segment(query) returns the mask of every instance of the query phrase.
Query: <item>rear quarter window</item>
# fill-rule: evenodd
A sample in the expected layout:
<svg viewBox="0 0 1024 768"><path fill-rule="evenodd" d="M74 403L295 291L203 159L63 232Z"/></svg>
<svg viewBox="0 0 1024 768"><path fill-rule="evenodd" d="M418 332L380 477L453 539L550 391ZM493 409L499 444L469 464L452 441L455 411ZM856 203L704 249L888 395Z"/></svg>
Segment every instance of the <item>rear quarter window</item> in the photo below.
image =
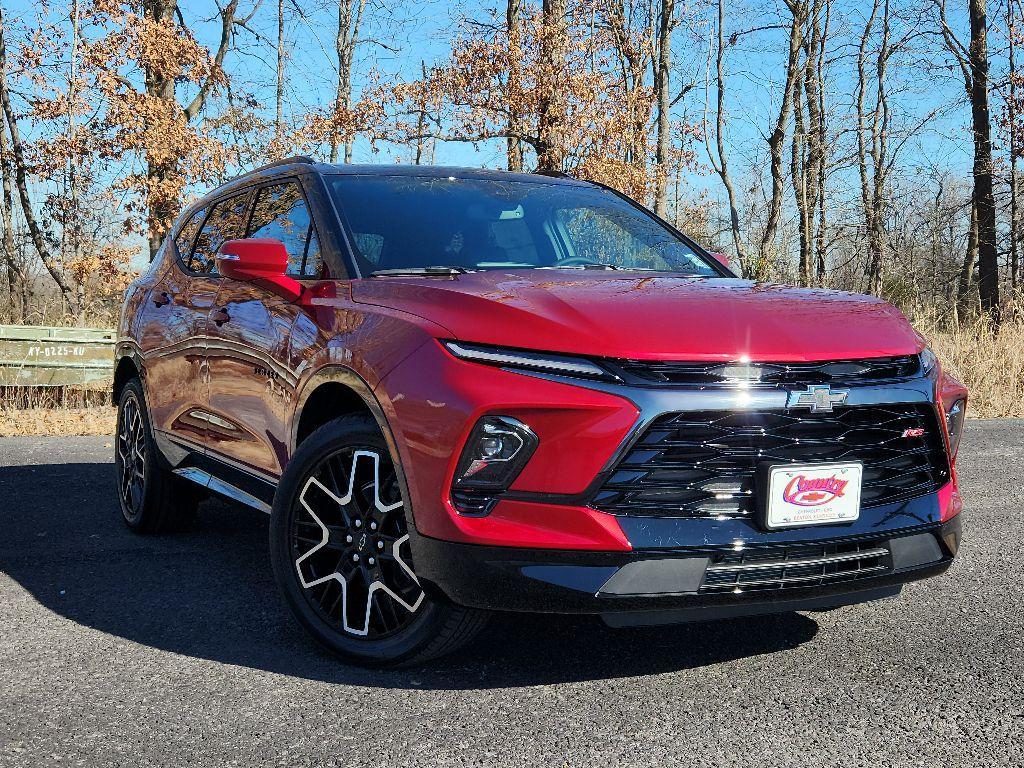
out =
<svg viewBox="0 0 1024 768"><path fill-rule="evenodd" d="M202 222L207 210L205 207L196 211L190 216L186 220L179 228L174 238L174 243L180 259L186 260L190 254L194 243L196 235Z"/></svg>

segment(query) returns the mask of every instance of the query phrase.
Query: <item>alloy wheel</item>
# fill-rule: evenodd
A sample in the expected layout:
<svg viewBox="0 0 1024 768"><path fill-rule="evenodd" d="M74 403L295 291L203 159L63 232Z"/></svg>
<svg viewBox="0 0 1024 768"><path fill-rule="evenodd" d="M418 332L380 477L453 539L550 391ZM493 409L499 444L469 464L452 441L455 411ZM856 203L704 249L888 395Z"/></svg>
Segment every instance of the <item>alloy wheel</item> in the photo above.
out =
<svg viewBox="0 0 1024 768"><path fill-rule="evenodd" d="M291 512L290 541L293 561L304 596L314 610L331 625L356 638L377 639L396 634L411 623L424 600L424 592L411 566L403 502L393 462L374 449L346 447L327 456L308 474Z"/></svg>
<svg viewBox="0 0 1024 768"><path fill-rule="evenodd" d="M125 515L133 519L141 513L145 483L146 461L146 449L145 428L140 404L134 393L129 392L123 400L119 420L117 438L117 450L119 469L119 489Z"/></svg>

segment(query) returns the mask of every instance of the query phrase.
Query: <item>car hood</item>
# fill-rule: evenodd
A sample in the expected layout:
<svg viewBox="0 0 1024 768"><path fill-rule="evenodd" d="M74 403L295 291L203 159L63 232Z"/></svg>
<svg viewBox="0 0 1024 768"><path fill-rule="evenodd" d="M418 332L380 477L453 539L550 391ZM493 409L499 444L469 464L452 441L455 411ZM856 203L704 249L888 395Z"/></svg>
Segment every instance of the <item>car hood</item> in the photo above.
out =
<svg viewBox="0 0 1024 768"><path fill-rule="evenodd" d="M556 352L639 359L700 360L818 361L915 354L925 345L899 310L879 299L861 295L721 278L707 279L608 272L555 270L493 270L448 277L382 277L353 281L353 300L415 314L447 329L452 337L463 341Z"/></svg>

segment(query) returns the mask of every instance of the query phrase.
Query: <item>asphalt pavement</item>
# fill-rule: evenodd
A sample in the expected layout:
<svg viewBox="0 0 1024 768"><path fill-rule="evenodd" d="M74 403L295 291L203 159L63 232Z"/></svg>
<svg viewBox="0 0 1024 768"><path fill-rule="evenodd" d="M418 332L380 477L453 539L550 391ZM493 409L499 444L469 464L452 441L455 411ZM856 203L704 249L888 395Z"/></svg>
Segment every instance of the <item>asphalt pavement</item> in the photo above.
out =
<svg viewBox="0 0 1024 768"><path fill-rule="evenodd" d="M118 518L109 438L10 438L0 440L0 766L311 766L626 766L1007 766L1024 764L1024 523L1024 420L969 422L961 453L966 539L959 558L945 576L906 587L900 599L817 614L799 614L650 629L610 630L597 619L501 615L460 654L419 669L378 672L347 667L315 648L289 615L273 583L266 551L267 521L261 514L215 502L205 504L195 525L185 533L149 538L129 534Z"/></svg>

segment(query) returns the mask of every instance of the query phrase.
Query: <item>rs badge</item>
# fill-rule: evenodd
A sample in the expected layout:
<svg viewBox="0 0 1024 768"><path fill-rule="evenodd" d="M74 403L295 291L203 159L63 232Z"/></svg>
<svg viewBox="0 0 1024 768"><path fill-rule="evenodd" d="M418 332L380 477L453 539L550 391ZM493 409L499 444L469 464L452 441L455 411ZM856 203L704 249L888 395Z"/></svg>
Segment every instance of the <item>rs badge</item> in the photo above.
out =
<svg viewBox="0 0 1024 768"><path fill-rule="evenodd" d="M833 390L827 385L811 385L806 391L790 391L787 402L787 408L791 409L800 408L808 408L812 412L832 412L835 406L845 404L849 394L848 390Z"/></svg>

